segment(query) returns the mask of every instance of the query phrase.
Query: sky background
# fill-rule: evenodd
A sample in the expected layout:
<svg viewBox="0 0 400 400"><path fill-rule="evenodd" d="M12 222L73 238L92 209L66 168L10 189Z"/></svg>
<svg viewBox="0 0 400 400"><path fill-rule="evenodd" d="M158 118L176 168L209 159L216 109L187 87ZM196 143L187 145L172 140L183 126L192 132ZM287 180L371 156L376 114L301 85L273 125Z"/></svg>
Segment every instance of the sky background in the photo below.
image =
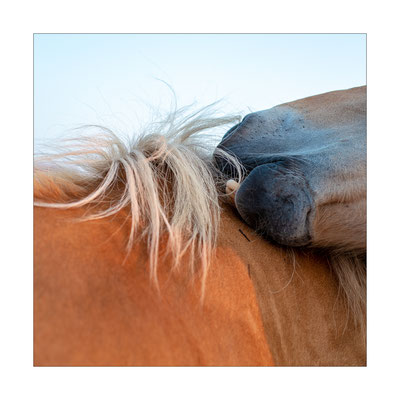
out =
<svg viewBox="0 0 400 400"><path fill-rule="evenodd" d="M140 34L35 34L34 39L34 122L35 144L60 136L72 128L85 124L101 124L115 131L134 135L138 128L150 119L151 107L168 110L173 100L172 92L162 80L173 88L180 107L196 102L196 107L204 106L223 98L219 107L222 113L245 113L266 109L285 102L333 90L345 89L366 84L366 35L360 34Z"/></svg>

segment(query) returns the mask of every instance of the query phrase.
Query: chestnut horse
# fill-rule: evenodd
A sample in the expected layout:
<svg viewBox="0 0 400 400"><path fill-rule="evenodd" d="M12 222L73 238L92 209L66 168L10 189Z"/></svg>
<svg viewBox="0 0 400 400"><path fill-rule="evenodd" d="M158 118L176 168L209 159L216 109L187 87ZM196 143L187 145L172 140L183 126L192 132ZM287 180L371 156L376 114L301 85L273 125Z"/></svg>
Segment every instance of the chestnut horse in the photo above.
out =
<svg viewBox="0 0 400 400"><path fill-rule="evenodd" d="M39 366L128 365L134 366L165 365L243 366L248 365L365 365L365 326L351 316L347 297L342 295L346 288L336 271L329 254L306 248L287 248L268 242L243 221L222 192L229 178L218 170L207 142L207 130L234 121L230 118L210 118L207 109L190 117L174 112L161 124L154 124L127 144L111 132L104 130L66 143L61 151L40 156L35 160L34 261L34 363ZM232 155L218 148L214 154L230 163L239 182L245 182L247 172Z"/></svg>

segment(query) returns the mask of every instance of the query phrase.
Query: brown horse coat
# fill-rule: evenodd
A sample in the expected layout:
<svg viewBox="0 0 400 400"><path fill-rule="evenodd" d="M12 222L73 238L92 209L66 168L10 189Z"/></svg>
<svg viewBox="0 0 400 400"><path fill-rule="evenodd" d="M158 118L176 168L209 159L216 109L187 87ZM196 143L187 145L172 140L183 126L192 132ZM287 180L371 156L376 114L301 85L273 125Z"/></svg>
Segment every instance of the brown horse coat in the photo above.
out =
<svg viewBox="0 0 400 400"><path fill-rule="evenodd" d="M366 361L362 335L354 329L350 319L344 332L348 317L344 303L339 299L337 282L322 259L307 253L296 255L297 266L294 272L290 254L260 238L229 209L223 211L217 251L207 279L204 303L200 304L200 286L198 280L191 280L184 268L171 274L168 260L161 262L159 271L160 293L151 284L146 266L147 256L141 243L137 244L123 265L124 245L128 229L123 223L123 215L110 219L75 223L69 219L82 214L82 210L58 210L35 208L34 239L34 365L303 365L365 365Z"/></svg>

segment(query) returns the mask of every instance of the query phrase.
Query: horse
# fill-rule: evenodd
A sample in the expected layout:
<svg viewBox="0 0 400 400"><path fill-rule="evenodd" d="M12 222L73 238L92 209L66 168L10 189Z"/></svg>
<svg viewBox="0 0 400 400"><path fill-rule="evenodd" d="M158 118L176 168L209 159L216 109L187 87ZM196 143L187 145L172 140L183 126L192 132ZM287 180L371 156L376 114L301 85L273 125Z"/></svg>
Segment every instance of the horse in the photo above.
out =
<svg viewBox="0 0 400 400"><path fill-rule="evenodd" d="M266 239L240 216L240 209L231 205L230 178L234 175L240 184L236 196L251 174L234 154L214 145L209 139L211 129L239 122L236 117L212 117L208 107L196 113L186 116L186 110L175 110L160 123L154 123L132 139L125 141L106 128L92 127L96 133L73 138L54 151L35 157L34 193L34 364L38 366L279 366L366 365L365 327L349 316L351 308L342 290L347 288L336 272L329 253L320 252L310 247L288 247ZM229 165L234 174L226 174L221 167L222 160Z"/></svg>
<svg viewBox="0 0 400 400"><path fill-rule="evenodd" d="M248 224L261 234L282 245L293 246L309 246L330 250L335 269L341 278L345 293L358 320L362 322L365 305L366 213L366 86L327 93L280 105L270 109L249 114L226 133L218 147L234 155L246 169L247 175L242 185L234 180L227 181L227 191L240 215ZM218 166L229 174L230 165L221 157ZM235 179L235 170L230 175Z"/></svg>

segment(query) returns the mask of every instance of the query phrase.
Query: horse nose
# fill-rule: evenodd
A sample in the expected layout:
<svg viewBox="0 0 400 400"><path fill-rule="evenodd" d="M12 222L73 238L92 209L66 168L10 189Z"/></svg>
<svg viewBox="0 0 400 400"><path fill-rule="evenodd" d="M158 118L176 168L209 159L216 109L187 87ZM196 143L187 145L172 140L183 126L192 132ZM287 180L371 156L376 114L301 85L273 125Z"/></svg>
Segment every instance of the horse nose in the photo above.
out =
<svg viewBox="0 0 400 400"><path fill-rule="evenodd" d="M241 122L232 127L226 132L221 141L221 143L228 140L232 135L237 128L241 125Z"/></svg>
<svg viewBox="0 0 400 400"><path fill-rule="evenodd" d="M241 185L236 194L235 201L238 212L246 222L260 233L282 245L301 246L309 244L311 240L310 225L311 214L314 208L313 200L305 178L301 174L297 174L282 167L277 163L270 163L255 167Z"/></svg>
<svg viewBox="0 0 400 400"><path fill-rule="evenodd" d="M232 141L229 139L235 139L235 136L245 134L250 130L254 130L261 121L260 116L256 113L250 113L243 118L241 122L235 125L226 132L222 139L221 144L226 144Z"/></svg>

